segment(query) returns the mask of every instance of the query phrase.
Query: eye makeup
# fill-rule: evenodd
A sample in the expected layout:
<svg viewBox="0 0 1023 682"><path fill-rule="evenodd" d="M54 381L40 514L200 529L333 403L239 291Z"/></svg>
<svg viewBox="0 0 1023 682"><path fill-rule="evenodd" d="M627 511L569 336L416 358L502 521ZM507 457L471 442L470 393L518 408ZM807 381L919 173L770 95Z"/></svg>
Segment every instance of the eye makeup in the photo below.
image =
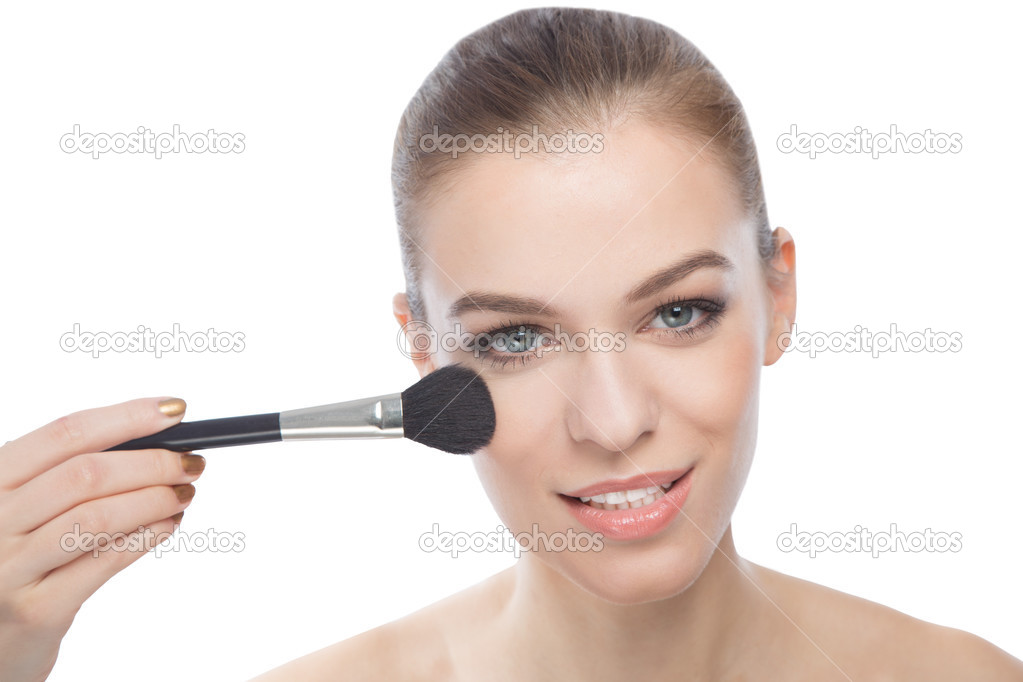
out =
<svg viewBox="0 0 1023 682"><path fill-rule="evenodd" d="M481 363L488 363L493 369L508 369L525 366L540 359L547 351L556 349L559 343L554 334L527 321L505 320L484 331L473 335L476 340L473 352ZM721 297L700 295L693 297L673 297L660 301L655 309L646 318L651 321L639 331L680 345L694 343L703 337L719 324L727 306L727 302ZM517 351L506 349L510 347L522 349ZM485 338L496 340L484 342Z"/></svg>

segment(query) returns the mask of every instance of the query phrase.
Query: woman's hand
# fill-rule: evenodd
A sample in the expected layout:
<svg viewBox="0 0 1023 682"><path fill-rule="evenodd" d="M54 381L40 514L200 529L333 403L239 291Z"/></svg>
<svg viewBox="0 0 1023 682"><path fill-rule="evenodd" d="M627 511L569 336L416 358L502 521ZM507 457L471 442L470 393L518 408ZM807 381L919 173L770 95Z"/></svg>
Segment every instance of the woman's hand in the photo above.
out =
<svg viewBox="0 0 1023 682"><path fill-rule="evenodd" d="M108 447L162 430L180 421L186 406L180 399L148 398L70 414L0 447L0 680L7 682L32 682L46 679L54 665L61 640L84 601L108 579L144 554L172 532L196 490L190 483L198 478L206 462L201 456L160 450L102 452ZM102 540L89 544L90 533L113 539L104 549Z"/></svg>

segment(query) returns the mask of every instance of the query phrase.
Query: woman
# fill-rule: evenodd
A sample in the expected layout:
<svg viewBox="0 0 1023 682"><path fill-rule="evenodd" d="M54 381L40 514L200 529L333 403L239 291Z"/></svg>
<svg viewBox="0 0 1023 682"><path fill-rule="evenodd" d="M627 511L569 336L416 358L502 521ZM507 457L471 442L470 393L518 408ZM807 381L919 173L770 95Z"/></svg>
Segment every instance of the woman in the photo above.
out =
<svg viewBox="0 0 1023 682"><path fill-rule="evenodd" d="M796 318L794 241L783 227L770 231L754 144L740 103L717 71L681 36L653 22L607 12L543 8L515 13L461 40L428 77L404 113L395 145L393 178L408 290L394 298L395 318L443 333L482 335L489 343L415 357L421 375L455 361L479 368L494 393L500 426L493 442L472 457L481 480L502 521L517 535L537 525L541 533L601 532L600 551L527 551L513 568L419 612L294 662L261 679L327 679L339 669L353 679L855 679L1023 679L1023 664L977 637L917 620L894 610L756 566L736 554L729 521L749 469L756 440L759 372L783 355L779 340ZM624 332L624 348L578 350L579 337L594 330Z"/></svg>
<svg viewBox="0 0 1023 682"><path fill-rule="evenodd" d="M719 74L689 42L653 22L605 12L542 9L520 12L485 27L460 42L431 74L404 113L395 147L393 178L407 289L393 299L400 325L477 340L458 349L442 346L413 358L421 375L457 361L478 369L490 385L500 419L494 441L471 457L501 520L517 535L577 537L573 546L537 544L513 568L421 611L273 670L259 679L587 679L1023 679L1023 664L983 640L757 566L739 556L732 541L730 518L748 473L756 442L759 372L784 354L778 341L796 319L794 240L782 227L770 231L753 140L739 102ZM149 487L101 514L143 516L162 531L186 505L202 462L154 450L144 480L121 480L89 470L121 471L111 459L79 459L104 446L161 429L180 418L180 402L148 400L75 415L3 447L7 508L33 511L14 547L39 559L18 575L5 563L8 607L0 642L32 652L0 675L4 680L44 678L77 605L136 554L112 553L101 563L82 556L37 581L58 559L27 545L28 531L85 495ZM47 494L66 475L82 477L78 498L48 499Z"/></svg>

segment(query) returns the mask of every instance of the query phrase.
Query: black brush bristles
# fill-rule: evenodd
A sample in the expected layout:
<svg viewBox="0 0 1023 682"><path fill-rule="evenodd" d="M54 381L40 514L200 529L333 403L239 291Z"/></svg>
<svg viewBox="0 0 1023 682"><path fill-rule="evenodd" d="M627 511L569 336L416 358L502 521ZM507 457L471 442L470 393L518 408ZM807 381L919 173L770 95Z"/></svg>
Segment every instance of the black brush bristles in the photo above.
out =
<svg viewBox="0 0 1023 682"><path fill-rule="evenodd" d="M402 411L402 423L404 437L431 447L455 454L470 454L489 444L496 429L496 415L491 395L482 377L467 367L456 364L437 369L401 393Z"/></svg>

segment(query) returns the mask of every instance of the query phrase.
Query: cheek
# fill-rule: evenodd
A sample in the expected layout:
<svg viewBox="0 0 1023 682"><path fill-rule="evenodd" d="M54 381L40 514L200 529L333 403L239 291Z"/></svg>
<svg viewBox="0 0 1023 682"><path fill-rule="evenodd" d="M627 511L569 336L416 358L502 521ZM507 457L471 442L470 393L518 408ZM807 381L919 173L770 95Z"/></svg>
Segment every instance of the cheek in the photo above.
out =
<svg viewBox="0 0 1023 682"><path fill-rule="evenodd" d="M694 460L699 471L701 484L694 487L688 502L692 521L716 539L726 526L743 488L752 463L757 434L759 381L762 356L762 343L752 322L746 327L732 329L686 359L684 379L662 384L659 393L663 398L662 425L673 424L672 431L678 442L689 444L684 450Z"/></svg>
<svg viewBox="0 0 1023 682"><path fill-rule="evenodd" d="M493 439L489 445L473 455L473 462L480 480L498 515L510 528L523 524L528 526L537 510L537 497L546 494L540 482L547 480L546 473L553 459L548 445L558 441L558 434L564 431L564 416L556 391L541 374L533 372L524 372L516 376L484 377L496 388L490 392L494 400L497 425Z"/></svg>
<svg viewBox="0 0 1023 682"><path fill-rule="evenodd" d="M706 343L683 349L660 349L649 357L644 376L656 389L657 400L660 407L659 434L653 439L657 449L678 454L665 460L681 465L694 464L698 473L686 504L688 517L702 532L693 534L692 543L705 535L716 540L725 529L746 481L755 449L762 340L758 337L756 319L736 306L730 319L722 322Z"/></svg>
<svg viewBox="0 0 1023 682"><path fill-rule="evenodd" d="M694 425L708 440L723 444L740 436L740 432L747 423L756 416L756 398L759 381L758 346L750 336L736 335L716 344L699 358L693 358L686 382L674 386L675 414Z"/></svg>
<svg viewBox="0 0 1023 682"><path fill-rule="evenodd" d="M734 453L738 442L748 437L748 429L755 429L758 391L763 349L756 317L737 305L729 319L708 343L685 350L671 349L661 354L663 361L658 372L648 372L657 386L662 408L662 416L681 426L689 438L696 437L718 455Z"/></svg>

